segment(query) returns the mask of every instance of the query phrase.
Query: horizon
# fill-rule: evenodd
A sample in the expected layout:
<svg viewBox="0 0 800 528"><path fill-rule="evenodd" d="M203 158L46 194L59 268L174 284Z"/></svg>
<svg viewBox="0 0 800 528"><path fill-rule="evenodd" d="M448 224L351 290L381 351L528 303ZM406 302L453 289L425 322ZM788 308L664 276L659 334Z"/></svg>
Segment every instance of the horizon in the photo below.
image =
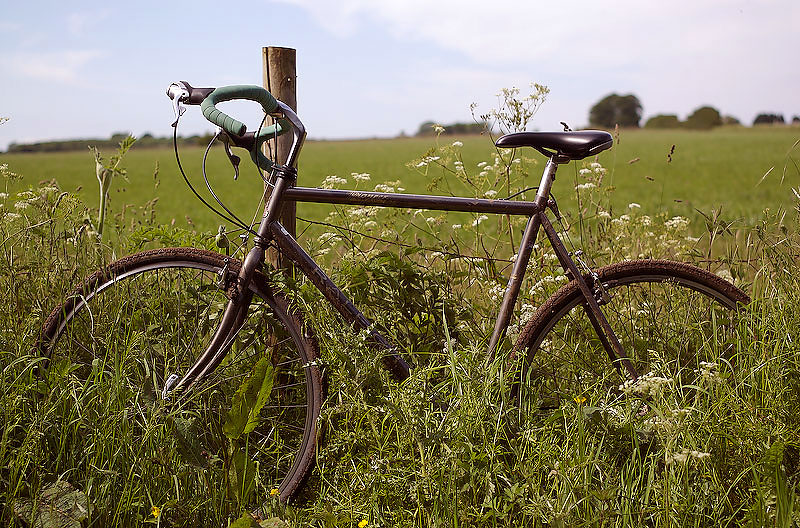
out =
<svg viewBox="0 0 800 528"><path fill-rule="evenodd" d="M297 48L298 112L314 140L378 138L413 135L422 122L471 122L470 104L478 103L477 114L496 106L495 94L502 88L539 82L552 90L533 122L533 129L560 130L560 120L577 129L586 126L590 107L609 93L635 94L643 104L643 120L658 114L676 114L681 120L700 106L709 105L749 126L759 113L777 113L789 120L800 113L795 87L800 85L800 73L791 67L793 50L800 49L800 35L790 26L800 18L800 3L784 0L760 3L702 0L661 7L625 0L610 7L580 0L565 7L500 0L491 11L481 2L448 0L431 4L418 0L375 3L364 0L343 0L335 5L309 0L262 0L251 5L264 19L249 10L215 10L214 27L227 28L224 39L211 34L203 7L187 10L176 4L161 4L149 0L131 7L91 1L78 7L48 2L47 10L34 3L9 5L0 26L0 71L6 81L0 88L0 98L6 102L0 114L10 120L0 126L0 151L17 144L112 136L115 131L128 130L137 137L169 135L173 114L164 92L169 83L182 78L197 86L261 83L261 46L271 45ZM181 120L182 135L201 135L214 129L191 108ZM258 119L258 109L244 105L230 112L250 123Z"/></svg>

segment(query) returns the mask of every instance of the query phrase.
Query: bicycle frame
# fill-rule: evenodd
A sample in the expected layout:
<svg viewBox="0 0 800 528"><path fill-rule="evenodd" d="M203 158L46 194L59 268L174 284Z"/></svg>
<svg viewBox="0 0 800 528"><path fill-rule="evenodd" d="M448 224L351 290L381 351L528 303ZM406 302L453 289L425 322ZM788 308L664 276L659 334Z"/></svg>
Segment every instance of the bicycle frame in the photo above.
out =
<svg viewBox="0 0 800 528"><path fill-rule="evenodd" d="M236 289L229 302L221 322L206 350L176 387L189 386L219 365L243 321L250 303L248 287L255 271L263 264L267 247L273 243L304 274L355 330L368 330L370 343L388 352L383 358L384 364L398 380L408 378L410 367L385 337L371 327L371 321L359 310L277 220L281 206L286 201L418 209L494 214L525 215L528 219L488 346L488 356L492 357L509 324L539 229L543 228L564 271L571 280L576 280L585 299L584 308L612 363L618 368L622 366L634 380L638 376L600 307L604 291L601 284L595 282L593 291L577 267L546 214L546 209L553 206L549 196L558 165L567 161L555 155L548 160L534 201L517 201L324 189L293 187L296 176L295 162L306 131L293 111L281 103L280 110L295 126L295 143L284 166L275 166L269 180L274 182L253 247L246 257L237 278Z"/></svg>

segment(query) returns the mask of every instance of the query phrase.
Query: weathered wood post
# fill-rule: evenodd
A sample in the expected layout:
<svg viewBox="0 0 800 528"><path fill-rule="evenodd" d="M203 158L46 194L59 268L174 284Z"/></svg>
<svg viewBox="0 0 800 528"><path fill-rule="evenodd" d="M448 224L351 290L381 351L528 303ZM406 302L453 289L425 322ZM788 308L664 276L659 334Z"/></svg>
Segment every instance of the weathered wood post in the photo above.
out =
<svg viewBox="0 0 800 528"><path fill-rule="evenodd" d="M291 48L275 47L262 47L263 81L264 87L276 98L289 106L296 112L297 108L296 83L296 50ZM270 140L269 147L275 155L275 161L279 163L285 163L292 143L292 133L287 133L274 140ZM294 236L296 232L296 202L285 202L278 221ZM284 263L280 262L278 253L270 251L268 255L269 261L277 267L283 267Z"/></svg>

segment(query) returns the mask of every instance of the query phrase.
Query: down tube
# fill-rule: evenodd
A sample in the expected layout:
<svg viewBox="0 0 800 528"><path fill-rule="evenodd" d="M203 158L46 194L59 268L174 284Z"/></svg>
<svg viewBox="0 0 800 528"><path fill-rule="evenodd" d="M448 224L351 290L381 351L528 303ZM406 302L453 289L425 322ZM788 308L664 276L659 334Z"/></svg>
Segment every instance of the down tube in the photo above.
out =
<svg viewBox="0 0 800 528"><path fill-rule="evenodd" d="M345 319L351 325L357 330L370 330L369 340L372 344L386 352L382 359L383 364L393 375L396 379L401 380L408 378L410 369L409 365L396 351L394 346L383 336L372 328L372 323L350 300L334 283L279 222L275 221L270 224L270 228L274 241L284 255L296 264L303 273Z"/></svg>

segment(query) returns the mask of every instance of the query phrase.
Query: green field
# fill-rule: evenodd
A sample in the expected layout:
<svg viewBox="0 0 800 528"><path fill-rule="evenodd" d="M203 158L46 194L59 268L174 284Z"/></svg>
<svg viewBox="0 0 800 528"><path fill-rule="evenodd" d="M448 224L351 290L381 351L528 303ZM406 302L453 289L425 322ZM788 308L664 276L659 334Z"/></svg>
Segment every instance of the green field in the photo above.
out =
<svg viewBox="0 0 800 528"><path fill-rule="evenodd" d="M722 128L707 132L668 130L623 130L614 148L602 154L599 160L609 171L606 182L617 188L610 201L615 212L620 215L630 202L641 203L643 212L695 217L695 208L705 212L721 208L728 219L748 222L758 218L765 208L788 207L792 202L791 188L800 185L800 172L796 164L800 148L792 148L800 138L798 127L774 128ZM371 173L370 186L386 181L400 180L407 192L426 193L432 172L427 176L406 167L406 163L419 157L436 144L433 137L350 141L308 141L301 156L299 185L316 186L328 175L348 176L353 172ZM129 181L115 181L111 189L111 207L116 213L126 204L142 204L157 197L157 217L160 222L186 226L188 217L198 230L215 230L220 222L191 194L179 175L172 150L138 149L134 147L125 160ZM44 180L56 179L63 190L79 190L87 204L97 204L97 186L92 155L88 152L0 155L0 161L26 178L11 191L16 191ZM244 160L241 178L236 182L220 149L215 149L209 159L208 172L215 189L227 204L242 217L251 218L262 185L252 168ZM477 163L488 159L494 150L488 137L462 137L464 163L467 171L478 172ZM563 198L572 194L578 166L574 163L562 168L554 189L555 196L562 198L562 209L569 211L570 204ZM186 148L181 153L181 159L195 185L204 188L201 170L202 148ZM314 205L300 205L299 216L320 219L328 212L326 208ZM160 185L154 186L153 171L158 163ZM457 138L442 136L439 143L448 144ZM529 151L525 156L541 158L536 152ZM538 183L538 174L533 174L531 185ZM667 158L673 146L672 161Z"/></svg>
<svg viewBox="0 0 800 528"><path fill-rule="evenodd" d="M7 178L0 190L0 290L10 302L0 303L0 526L43 526L51 516L59 526L256 526L247 512L261 504L265 526L302 527L667 526L800 526L800 279L796 271L800 252L798 127L704 131L628 131L599 161L606 167L579 173L584 164L564 166L553 189L590 264L650 258L672 258L697 264L741 287L753 301L734 312L705 309L692 325L694 290L672 297L672 282L610 285L623 301L603 305L639 355L656 358L652 372L633 385L608 365L579 308L549 334L527 371L509 347L537 306L548 317L554 305L542 304L566 279L545 246L534 253L515 317L499 353L490 358L484 350L507 274L514 233L503 218L455 228L459 216L341 214L339 219L370 235L345 239L344 229L326 236L330 247L306 233L304 242L315 256L327 253L330 275L415 366L408 381L392 381L363 334L350 332L317 290L272 271L270 282L291 300L291 311L306 320L301 332L320 343L321 358L302 366L321 365L327 381L310 481L290 505L283 502L269 463L261 464L262 443L229 428L241 408L259 414L250 390L260 383L281 408L287 383L268 383L261 359L240 382L226 361L218 371L234 396L200 412L198 405L176 405L158 396L173 358L189 358L215 329L223 301L216 273L171 275L159 267L146 285L124 278L89 301L73 347L77 362L51 360L44 371L40 343L42 323L73 285L110 259L143 246L214 242L181 229L137 230L130 213L103 245L88 233L84 205L48 185L31 194L21 190L54 178L96 208L98 190L91 152L0 156L0 173L15 171L25 179ZM301 185L317 186L327 175L372 174L360 189L399 179L407 192L425 192L439 169L424 174L405 165L427 152L435 139L413 139L309 143L301 164ZM176 171L171 150L134 150L126 157L129 179L112 184L112 209L116 212L157 199L157 220L214 232L218 222L191 194ZM208 168L225 200L248 217L263 189L252 169L235 182L218 150ZM701 212L723 207L724 219L739 220L718 244L705 228L667 215L699 217ZM481 180L478 164L494 156L486 137L461 138L464 167L474 180ZM288 341L246 330L238 334L270 359ZM563 386L563 396L523 398L517 388ZM186 149L183 161L199 186L202 149ZM325 207L303 204L298 214L319 220L327 216ZM376 244L372 235L409 242L403 249ZM521 186L537 185L541 162L530 169ZM584 206L578 215L575 185L598 182L579 194ZM786 210L785 217L761 213L766 208ZM81 366L85 350L99 351ZM268 322L257 308L251 321ZM290 420L280 430L301 430ZM468 189L455 179L444 186ZM268 415L251 423L273 424Z"/></svg>

